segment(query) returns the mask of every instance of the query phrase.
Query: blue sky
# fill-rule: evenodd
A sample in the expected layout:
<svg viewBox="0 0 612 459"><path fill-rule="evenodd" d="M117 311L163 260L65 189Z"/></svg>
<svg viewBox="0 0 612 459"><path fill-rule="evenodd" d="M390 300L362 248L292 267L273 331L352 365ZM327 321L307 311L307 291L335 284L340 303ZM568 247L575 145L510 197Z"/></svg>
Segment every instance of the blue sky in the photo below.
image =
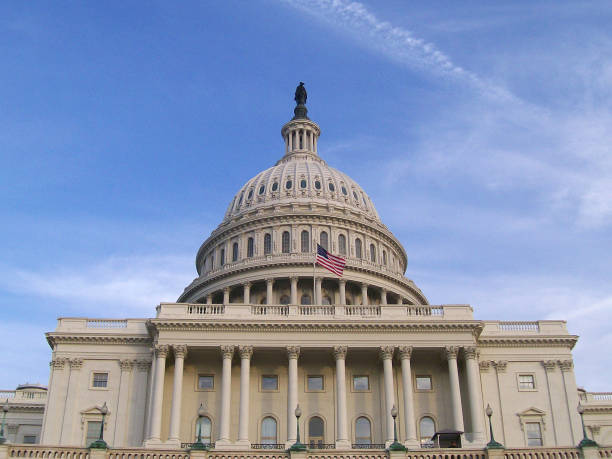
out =
<svg viewBox="0 0 612 459"><path fill-rule="evenodd" d="M248 2L3 2L0 6L0 214L4 223L0 227L0 353L3 357L0 388L9 389L24 381L47 381L50 353L43 334L54 329L58 316L148 317L160 301L174 301L195 275L194 259L197 248L221 219L236 190L254 174L272 165L284 152L279 128L292 116L293 92L298 81L307 82L309 115L321 125L320 153L329 163L352 176L371 195L384 222L404 244L410 260L406 274L421 287L432 303L470 303L477 318L514 320L567 319L569 331L582 336L574 351L577 382L590 390L612 390L610 358L602 350L612 346L612 155L612 9L607 1L444 2L420 1L353 2L349 0L255 0Z"/></svg>

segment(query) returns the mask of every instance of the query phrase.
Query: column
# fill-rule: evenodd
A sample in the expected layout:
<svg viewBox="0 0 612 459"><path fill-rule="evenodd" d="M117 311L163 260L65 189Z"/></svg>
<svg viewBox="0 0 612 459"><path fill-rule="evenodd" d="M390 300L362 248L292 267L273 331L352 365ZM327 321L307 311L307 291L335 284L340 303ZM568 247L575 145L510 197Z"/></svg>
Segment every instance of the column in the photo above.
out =
<svg viewBox="0 0 612 459"><path fill-rule="evenodd" d="M296 442L297 432L297 427L296 418L294 412L298 402L298 367L297 365L300 352L300 346L287 346L288 364L288 392L287 415L287 443L291 445Z"/></svg>
<svg viewBox="0 0 612 459"><path fill-rule="evenodd" d="M295 277L295 276L290 278L291 288L291 290L290 297L291 295L290 302L293 306L294 305L298 304L298 293L297 289L298 281L298 277Z"/></svg>
<svg viewBox="0 0 612 459"><path fill-rule="evenodd" d="M320 277L316 277L315 284L315 296L313 304L318 305L322 304L322 278Z"/></svg>
<svg viewBox="0 0 612 459"><path fill-rule="evenodd" d="M339 279L339 287L340 305L346 305L346 280L342 279Z"/></svg>
<svg viewBox="0 0 612 459"><path fill-rule="evenodd" d="M394 441L394 432L393 419L391 415L391 410L395 402L394 399L394 391L393 376L392 361L394 350L394 346L380 346L380 357L383 363L384 379L385 404L384 408L385 410L383 418L386 420L386 436L385 440L388 444Z"/></svg>
<svg viewBox="0 0 612 459"><path fill-rule="evenodd" d="M119 361L120 370L120 379L117 404L116 409L115 424L113 438L108 439L115 446L128 446L129 437L128 424L129 413L130 414L128 401L131 399L130 390L130 379L134 365L134 361L129 359L123 359Z"/></svg>
<svg viewBox="0 0 612 459"><path fill-rule="evenodd" d="M477 351L476 347L465 347L464 350L466 361L467 382L468 388L470 415L472 422L472 443L485 444L485 424L480 375Z"/></svg>
<svg viewBox="0 0 612 459"><path fill-rule="evenodd" d="M243 303L246 304L250 304L250 290L251 284L250 282L247 282L243 283Z"/></svg>
<svg viewBox="0 0 612 459"><path fill-rule="evenodd" d="M152 414L150 438L147 443L159 445L160 442L162 415L163 391L164 387L165 365L169 348L168 345L156 345L155 350L155 356L156 360L155 364L154 389L152 409Z"/></svg>
<svg viewBox="0 0 612 459"><path fill-rule="evenodd" d="M369 304L368 301L368 284L364 283L361 284L362 298L362 305L366 306Z"/></svg>
<svg viewBox="0 0 612 459"><path fill-rule="evenodd" d="M347 350L347 346L334 346L333 351L336 362L336 449L346 449L352 447L348 437L347 409L346 390L345 362Z"/></svg>
<svg viewBox="0 0 612 459"><path fill-rule="evenodd" d="M448 363L451 398L453 424L452 428L459 431L464 431L462 408L457 362L458 347L454 346L446 346L445 351Z"/></svg>
<svg viewBox="0 0 612 459"><path fill-rule="evenodd" d="M401 305L402 303L402 299L401 295L398 294L396 302L396 304Z"/></svg>
<svg viewBox="0 0 612 459"><path fill-rule="evenodd" d="M208 294L206 297L206 304L212 304L212 294Z"/></svg>
<svg viewBox="0 0 612 459"><path fill-rule="evenodd" d="M174 373L173 390L170 420L169 441L178 444L180 447L180 432L181 410L184 362L187 352L187 345L174 345L173 350L175 359L174 366Z"/></svg>
<svg viewBox="0 0 612 459"><path fill-rule="evenodd" d="M412 346L400 346L399 350L400 354L402 377L402 388L404 400L404 411L405 441L405 446L409 448L415 448L419 447L419 441L417 440L416 427L414 412L414 402L412 381L411 368L411 355L413 350Z"/></svg>
<svg viewBox="0 0 612 459"><path fill-rule="evenodd" d="M268 304L268 305L273 303L273 285L274 279L266 279L266 304Z"/></svg>
<svg viewBox="0 0 612 459"><path fill-rule="evenodd" d="M247 448L250 448L249 436L249 401L250 379L250 362L253 351L253 347L249 345L239 346L239 352L241 360L240 389L239 421L238 444Z"/></svg>
<svg viewBox="0 0 612 459"><path fill-rule="evenodd" d="M229 304L230 300L230 289L229 287L225 287L223 290L223 304L225 305Z"/></svg>
<svg viewBox="0 0 612 459"><path fill-rule="evenodd" d="M230 444L230 424L231 382L231 368L234 349L234 345L223 345L220 347L223 359L222 370L221 399L219 439L216 443L221 446L226 446Z"/></svg>
<svg viewBox="0 0 612 459"><path fill-rule="evenodd" d="M291 130L288 135L289 142L289 151L293 151L293 133Z"/></svg>
<svg viewBox="0 0 612 459"><path fill-rule="evenodd" d="M381 288L381 305L387 305L387 290L383 288L382 290Z"/></svg>

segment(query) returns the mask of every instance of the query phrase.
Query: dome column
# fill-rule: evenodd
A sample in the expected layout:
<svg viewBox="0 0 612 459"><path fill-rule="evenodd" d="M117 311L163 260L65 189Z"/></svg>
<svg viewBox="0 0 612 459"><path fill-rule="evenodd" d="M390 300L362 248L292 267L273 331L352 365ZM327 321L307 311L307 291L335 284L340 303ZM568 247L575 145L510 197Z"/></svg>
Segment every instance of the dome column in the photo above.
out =
<svg viewBox="0 0 612 459"><path fill-rule="evenodd" d="M387 304L387 290L383 288L381 290L380 296L381 294L381 299L380 304L386 306Z"/></svg>
<svg viewBox="0 0 612 459"><path fill-rule="evenodd" d="M362 305L366 306L369 304L368 301L368 284L366 283L362 283L361 285L362 301Z"/></svg>
<svg viewBox="0 0 612 459"><path fill-rule="evenodd" d="M313 304L318 305L322 304L322 279L321 277L317 277L315 281L315 296Z"/></svg>
<svg viewBox="0 0 612 459"><path fill-rule="evenodd" d="M274 279L270 278L269 278L267 279L266 280L266 304L269 304L267 305L273 304L273 287Z"/></svg>
<svg viewBox="0 0 612 459"><path fill-rule="evenodd" d="M243 303L246 304L250 304L250 291L251 283L249 282L245 282L243 285Z"/></svg>
<svg viewBox="0 0 612 459"><path fill-rule="evenodd" d="M294 305L298 304L298 293L297 289L298 281L298 277L294 276L293 275L290 279L291 287L291 294L290 303Z"/></svg>
<svg viewBox="0 0 612 459"><path fill-rule="evenodd" d="M346 280L342 279L339 279L339 287L340 305L346 305Z"/></svg>
<svg viewBox="0 0 612 459"><path fill-rule="evenodd" d="M225 305L229 304L230 300L230 289L229 287L225 287L223 290L223 304Z"/></svg>

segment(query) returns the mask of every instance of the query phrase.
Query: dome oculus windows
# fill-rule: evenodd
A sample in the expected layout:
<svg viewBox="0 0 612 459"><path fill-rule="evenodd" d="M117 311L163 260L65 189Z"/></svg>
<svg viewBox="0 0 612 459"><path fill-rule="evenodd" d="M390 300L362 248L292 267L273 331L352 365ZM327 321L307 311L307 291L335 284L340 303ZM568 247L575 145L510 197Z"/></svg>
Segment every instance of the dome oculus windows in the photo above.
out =
<svg viewBox="0 0 612 459"><path fill-rule="evenodd" d="M331 182L329 182L328 187L330 192L334 192L335 191L335 187L333 183Z"/></svg>
<svg viewBox="0 0 612 459"><path fill-rule="evenodd" d="M342 185L341 190L343 195L347 196L348 194L347 189L343 186Z"/></svg>
<svg viewBox="0 0 612 459"><path fill-rule="evenodd" d="M285 187L288 191L289 190L292 188L292 180L288 180L285 185Z"/></svg>
<svg viewBox="0 0 612 459"><path fill-rule="evenodd" d="M300 188L305 189L307 186L307 181L304 179L303 178L300 182Z"/></svg>
<svg viewBox="0 0 612 459"><path fill-rule="evenodd" d="M251 199L253 195L253 189L251 189L248 194L247 199Z"/></svg>
<svg viewBox="0 0 612 459"><path fill-rule="evenodd" d="M359 201L357 193L354 191L353 192L353 196L356 201Z"/></svg>
<svg viewBox="0 0 612 459"><path fill-rule="evenodd" d="M263 186L260 186L259 191L259 195L262 195L265 191L265 185L261 185Z"/></svg>
<svg viewBox="0 0 612 459"><path fill-rule="evenodd" d="M278 182L274 182L271 189L273 191L271 192L276 192L278 189Z"/></svg>
<svg viewBox="0 0 612 459"><path fill-rule="evenodd" d="M315 183L315 189L320 190L321 188L321 182L318 180L316 180Z"/></svg>

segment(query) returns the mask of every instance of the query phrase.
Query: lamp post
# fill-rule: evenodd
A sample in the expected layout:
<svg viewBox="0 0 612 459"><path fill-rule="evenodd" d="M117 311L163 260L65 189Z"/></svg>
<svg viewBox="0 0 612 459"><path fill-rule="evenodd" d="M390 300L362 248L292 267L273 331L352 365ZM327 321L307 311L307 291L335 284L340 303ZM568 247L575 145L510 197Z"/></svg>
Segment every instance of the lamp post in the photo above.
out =
<svg viewBox="0 0 612 459"><path fill-rule="evenodd" d="M6 401L2 408L3 413L2 422L0 428L0 444L4 444L7 440L4 436L5 424L7 412L9 411L8 399L6 399Z"/></svg>
<svg viewBox="0 0 612 459"><path fill-rule="evenodd" d="M197 413L198 415L198 434L197 441L192 445L190 449L195 450L207 450L207 446L202 443L201 431L202 427L202 420L206 413L203 405L201 403Z"/></svg>
<svg viewBox="0 0 612 459"><path fill-rule="evenodd" d="M501 443L497 442L494 438L491 420L491 418L493 411L489 404L487 404L486 411L485 411L487 416L488 416L490 432L490 440L488 444L487 442L486 448L489 449L503 449L504 447Z"/></svg>
<svg viewBox="0 0 612 459"><path fill-rule="evenodd" d="M297 436L296 441L289 449L289 451L304 451L307 449L305 444L300 443L299 419L302 415L302 411L298 404L296 408L294 413L296 417L297 427Z"/></svg>
<svg viewBox="0 0 612 459"><path fill-rule="evenodd" d="M406 451L406 450L405 446L398 442L397 434L397 430L396 419L398 414L398 410L394 404L391 410L391 415L393 419L394 429L394 439L393 443L388 447L389 451Z"/></svg>
<svg viewBox="0 0 612 459"><path fill-rule="evenodd" d="M105 421L105 417L108 413L108 409L107 407L106 401L100 409L100 413L102 414L102 419L99 436L98 440L92 442L89 446L89 448L100 449L107 449L108 447L107 443L103 440L103 434Z"/></svg>
<svg viewBox="0 0 612 459"><path fill-rule="evenodd" d="M583 438L580 442L578 446L579 448L588 447L598 447L598 444L593 440L589 439L586 430L583 417L584 411L584 407L579 403L577 410L580 415L583 433Z"/></svg>

